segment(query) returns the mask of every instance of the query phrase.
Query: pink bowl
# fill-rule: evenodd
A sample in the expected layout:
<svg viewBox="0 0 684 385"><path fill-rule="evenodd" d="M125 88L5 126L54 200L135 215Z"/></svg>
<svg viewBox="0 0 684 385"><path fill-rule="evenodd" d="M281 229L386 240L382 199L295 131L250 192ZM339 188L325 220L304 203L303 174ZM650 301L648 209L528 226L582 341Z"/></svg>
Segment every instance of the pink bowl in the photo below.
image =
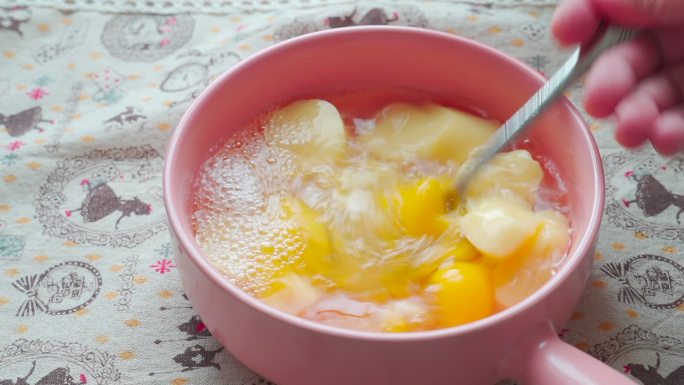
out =
<svg viewBox="0 0 684 385"><path fill-rule="evenodd" d="M211 333L242 363L280 385L341 385L492 384L507 377L525 384L632 384L625 376L559 339L558 334L571 315L588 280L604 203L604 183L602 166L596 145L579 112L565 99L542 117L530 137L541 152L554 160L569 188L570 217L573 227L572 244L566 264L550 282L524 301L491 317L458 327L434 331L399 334L368 333L333 328L285 314L267 306L229 283L209 264L194 239L191 227L190 197L193 178L212 147L223 141L231 132L272 105L298 97L316 96L338 90L402 85L447 95L459 104L477 107L504 121L544 82L543 77L519 62L479 43L434 31L395 27L359 27L315 33L277 44L236 65L214 82L188 110L171 139L164 170L164 195L182 281L189 298Z"/></svg>

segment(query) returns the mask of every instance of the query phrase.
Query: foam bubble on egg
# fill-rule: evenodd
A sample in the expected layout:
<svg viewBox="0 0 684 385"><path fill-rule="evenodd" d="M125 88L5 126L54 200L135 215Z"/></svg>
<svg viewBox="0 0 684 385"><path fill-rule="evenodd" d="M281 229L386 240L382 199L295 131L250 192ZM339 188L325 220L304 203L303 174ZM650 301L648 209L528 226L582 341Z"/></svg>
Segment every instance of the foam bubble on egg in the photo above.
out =
<svg viewBox="0 0 684 385"><path fill-rule="evenodd" d="M197 221L196 239L201 247L222 273L246 291L258 296L267 293L272 280L291 270L295 270L303 255L304 245L296 233L296 224L289 220L282 220L264 215L255 215L245 216L239 213L216 213Z"/></svg>

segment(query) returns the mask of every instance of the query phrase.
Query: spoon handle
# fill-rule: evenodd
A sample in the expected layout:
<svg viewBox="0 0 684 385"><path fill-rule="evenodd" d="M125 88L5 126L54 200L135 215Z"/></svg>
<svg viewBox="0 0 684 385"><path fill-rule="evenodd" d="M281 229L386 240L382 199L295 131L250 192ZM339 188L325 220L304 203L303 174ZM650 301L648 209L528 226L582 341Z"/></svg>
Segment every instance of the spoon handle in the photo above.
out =
<svg viewBox="0 0 684 385"><path fill-rule="evenodd" d="M494 133L485 145L474 152L474 156L463 165L456 182L456 191L462 194L466 189L471 178L481 166L490 161L493 157L516 139L540 114L546 108L562 95L566 88L589 69L593 63L604 51L619 44L630 40L637 35L639 30L617 26L608 26L601 29L603 33L599 33L592 41L577 48L567 60L539 90Z"/></svg>

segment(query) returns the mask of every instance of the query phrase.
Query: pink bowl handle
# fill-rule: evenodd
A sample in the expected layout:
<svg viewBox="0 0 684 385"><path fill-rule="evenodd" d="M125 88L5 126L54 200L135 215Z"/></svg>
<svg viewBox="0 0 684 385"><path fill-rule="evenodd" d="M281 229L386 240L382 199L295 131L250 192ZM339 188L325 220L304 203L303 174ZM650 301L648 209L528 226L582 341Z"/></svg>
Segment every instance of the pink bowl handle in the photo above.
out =
<svg viewBox="0 0 684 385"><path fill-rule="evenodd" d="M588 354L561 340L551 328L542 327L529 342L512 352L502 368L502 375L506 378L514 379L521 385L615 385L633 385L637 384L628 377L604 363Z"/></svg>

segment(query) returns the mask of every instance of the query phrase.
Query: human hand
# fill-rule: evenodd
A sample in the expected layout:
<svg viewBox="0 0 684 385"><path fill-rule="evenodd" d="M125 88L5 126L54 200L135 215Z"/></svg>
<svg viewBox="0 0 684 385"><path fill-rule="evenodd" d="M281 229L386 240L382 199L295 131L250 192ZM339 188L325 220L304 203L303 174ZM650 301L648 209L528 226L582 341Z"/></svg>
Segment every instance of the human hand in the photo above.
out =
<svg viewBox="0 0 684 385"><path fill-rule="evenodd" d="M597 30L600 20L622 25L640 27L645 32L639 38L610 50L597 59L586 78L584 104L588 113L599 118L615 115L617 123L616 138L624 147L636 147L649 140L657 151L665 156L684 151L684 0L561 0L554 14L552 22L552 33L562 44L576 44L589 40Z"/></svg>

